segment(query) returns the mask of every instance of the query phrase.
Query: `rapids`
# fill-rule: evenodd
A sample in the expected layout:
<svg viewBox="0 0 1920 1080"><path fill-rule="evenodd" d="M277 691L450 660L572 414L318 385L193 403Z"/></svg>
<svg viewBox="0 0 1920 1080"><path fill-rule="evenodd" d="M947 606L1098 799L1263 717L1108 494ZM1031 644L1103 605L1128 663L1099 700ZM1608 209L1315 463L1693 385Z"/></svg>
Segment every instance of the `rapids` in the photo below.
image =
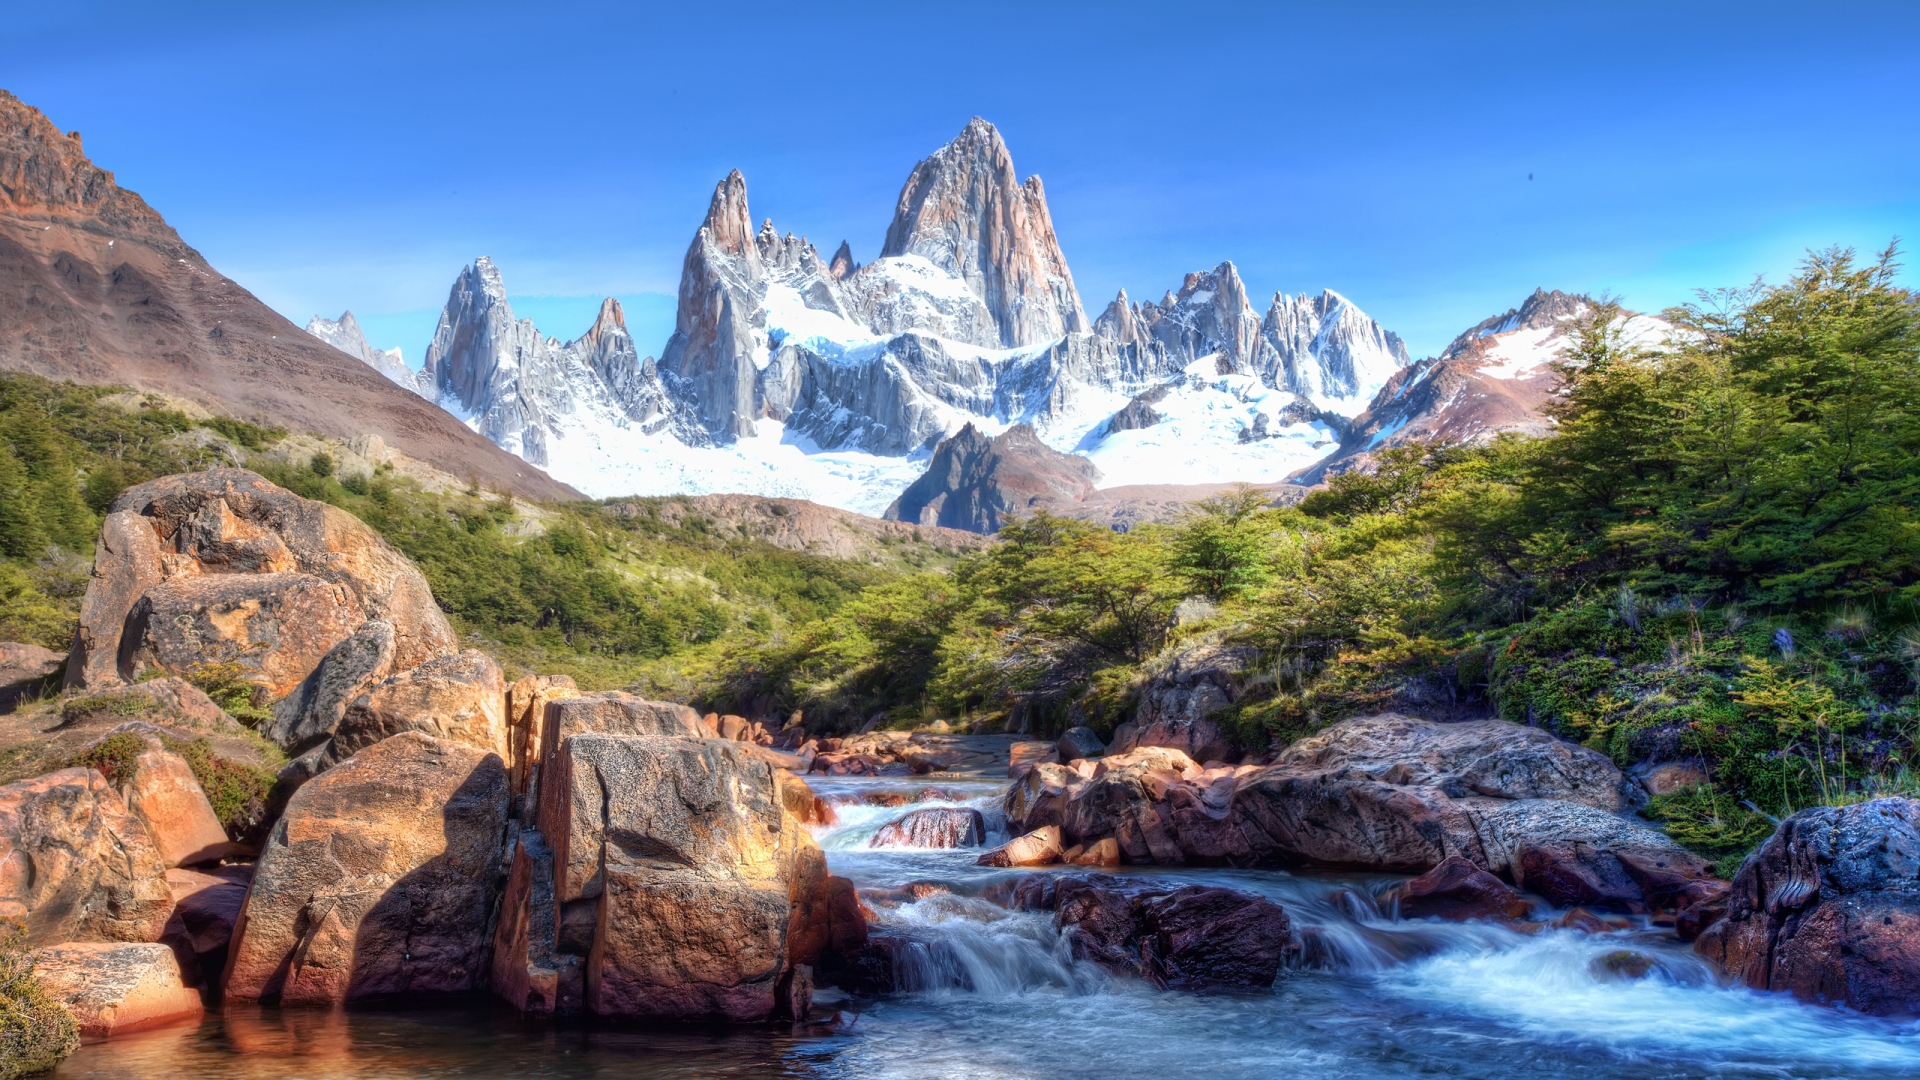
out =
<svg viewBox="0 0 1920 1080"><path fill-rule="evenodd" d="M1212 997L1160 991L1076 960L1046 913L1007 912L977 894L1016 872L976 866L977 849L935 851L867 846L879 826L922 806L972 805L987 817L990 845L1007 839L998 804L1005 782L833 779L813 783L840 820L815 831L834 871L871 890L932 881L951 891L878 907L885 928L917 943L900 959L900 993L868 1002L823 990L813 1024L711 1032L654 1032L525 1024L488 1009L334 1015L275 1010L230 1011L199 1026L137 1035L85 1048L54 1073L58 1077L694 1077L945 1078L1286 1077L1868 1078L1920 1076L1920 1024L1881 1021L1726 986L1685 947L1650 926L1602 936L1552 929L1530 936L1491 925L1395 921L1372 900L1393 876L1150 867L1123 873L1260 892L1284 905L1296 928L1314 927L1320 944L1310 965L1283 974L1272 991ZM1590 973L1592 960L1624 947L1655 957L1659 968L1643 981L1609 981ZM856 801L874 791L917 800L887 807Z"/></svg>

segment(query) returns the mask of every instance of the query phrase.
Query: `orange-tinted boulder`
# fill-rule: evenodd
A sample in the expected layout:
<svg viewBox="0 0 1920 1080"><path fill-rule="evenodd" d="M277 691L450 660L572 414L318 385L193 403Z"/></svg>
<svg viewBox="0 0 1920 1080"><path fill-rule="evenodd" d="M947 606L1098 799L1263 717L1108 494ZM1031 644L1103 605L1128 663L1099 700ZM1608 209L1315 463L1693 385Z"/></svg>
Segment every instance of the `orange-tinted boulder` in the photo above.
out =
<svg viewBox="0 0 1920 1080"><path fill-rule="evenodd" d="M1500 879L1460 857L1454 855L1430 871L1394 887L1381 900L1381 907L1398 913L1401 918L1412 919L1435 917L1451 921L1525 918L1532 907Z"/></svg>
<svg viewBox="0 0 1920 1080"><path fill-rule="evenodd" d="M35 973L42 987L73 1015L83 1038L96 1039L199 1019L204 1010L200 993L187 985L173 951L163 944L73 943L38 949L35 958Z"/></svg>
<svg viewBox="0 0 1920 1080"><path fill-rule="evenodd" d="M224 986L231 1001L329 1005L356 1001L470 993L485 986L493 906L509 797L505 767L497 753L408 731L376 744L305 784L294 795L262 854L235 934Z"/></svg>
<svg viewBox="0 0 1920 1080"><path fill-rule="evenodd" d="M217 862L238 852L238 846L230 842L208 799L185 759L160 747L158 739L151 739L149 748L135 759L133 772L122 792L130 810L145 823L167 868Z"/></svg>
<svg viewBox="0 0 1920 1080"><path fill-rule="evenodd" d="M394 735L412 731L490 751L506 761L509 754L506 718L506 687L501 667L492 657L475 649L438 657L393 676L376 685L349 705L333 736L332 758L339 761Z"/></svg>
<svg viewBox="0 0 1920 1080"><path fill-rule="evenodd" d="M349 637L367 618L351 589L302 572L239 575L196 575L173 578L150 589L134 607L120 649L119 674L130 683L150 669L181 676L207 664L236 664L273 699L291 693L336 645Z"/></svg>
<svg viewBox="0 0 1920 1080"><path fill-rule="evenodd" d="M160 938L173 904L161 853L145 825L101 774L92 769L71 768L0 787L0 915L23 919L32 945L40 946L76 942L154 942Z"/></svg>

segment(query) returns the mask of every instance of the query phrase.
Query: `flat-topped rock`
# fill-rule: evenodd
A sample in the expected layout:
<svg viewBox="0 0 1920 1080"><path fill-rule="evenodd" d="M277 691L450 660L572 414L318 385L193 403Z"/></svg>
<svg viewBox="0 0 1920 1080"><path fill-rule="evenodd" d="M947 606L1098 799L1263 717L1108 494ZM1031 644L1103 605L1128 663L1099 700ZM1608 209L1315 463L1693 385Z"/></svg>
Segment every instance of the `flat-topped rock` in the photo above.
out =
<svg viewBox="0 0 1920 1080"><path fill-rule="evenodd" d="M41 948L35 954L35 973L43 988L73 1016L83 1038L95 1040L162 1026L198 1020L205 1011L200 993L186 984L173 951L161 944L103 943L72 943Z"/></svg>

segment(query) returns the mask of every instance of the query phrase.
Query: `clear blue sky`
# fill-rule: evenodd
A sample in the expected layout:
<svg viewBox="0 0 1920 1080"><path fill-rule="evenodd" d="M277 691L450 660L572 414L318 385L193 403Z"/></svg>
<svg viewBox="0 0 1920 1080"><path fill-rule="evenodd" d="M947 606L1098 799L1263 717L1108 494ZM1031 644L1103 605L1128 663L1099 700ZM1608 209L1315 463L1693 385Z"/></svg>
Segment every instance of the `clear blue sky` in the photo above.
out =
<svg viewBox="0 0 1920 1080"><path fill-rule="evenodd" d="M657 352L669 330L681 259L715 182L734 166L746 173L754 216L812 238L825 256L844 237L862 262L875 255L910 166L980 113L1002 128L1021 173L1044 177L1057 230L1091 314L1120 288L1155 298L1188 271L1234 259L1256 296L1336 288L1405 337L1418 357L1539 287L1612 291L1643 310L1688 299L1691 289L1785 276L1807 246L1920 243L1920 3L1405 4L1401 5L681 3L645 6L354 3L10 3L0 24L1 84L84 137L90 156L149 199L210 261L296 321L352 307L380 346L401 345L416 366L453 276L476 254L493 255L520 310L563 338L583 332L600 295L621 296L643 350Z"/></svg>

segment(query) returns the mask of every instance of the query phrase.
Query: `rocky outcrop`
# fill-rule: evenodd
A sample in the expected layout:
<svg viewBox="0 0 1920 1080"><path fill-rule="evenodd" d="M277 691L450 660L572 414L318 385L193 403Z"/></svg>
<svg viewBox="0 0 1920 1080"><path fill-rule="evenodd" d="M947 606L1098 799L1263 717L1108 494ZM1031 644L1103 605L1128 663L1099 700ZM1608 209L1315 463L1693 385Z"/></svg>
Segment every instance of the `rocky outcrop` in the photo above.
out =
<svg viewBox="0 0 1920 1080"><path fill-rule="evenodd" d="M808 833L786 813L774 770L738 743L704 739L581 733L568 735L549 759L542 780L541 831L553 846L552 877L562 951L586 954L584 1005L594 1015L623 1018L762 1020L777 1014L784 988L809 979L815 957L796 955L791 946L802 940L824 943L832 936L796 925L796 914L815 912L827 891L825 863ZM575 910L587 916L570 932Z"/></svg>
<svg viewBox="0 0 1920 1080"><path fill-rule="evenodd" d="M1008 794L1005 809L1011 829L1058 825L1068 846L1113 838L1129 863L1177 863L1315 865L1421 874L1455 856L1558 904L1636 911L1673 911L1704 898L1696 883L1711 876L1709 865L1626 812L1635 806L1636 789L1600 754L1501 720L1443 725L1387 713L1344 721L1285 750L1272 765L1203 768L1178 750L1146 746L1069 766L1038 764Z"/></svg>
<svg viewBox="0 0 1920 1080"><path fill-rule="evenodd" d="M508 760L515 795L525 794L535 764L543 754L545 721L548 703L578 696L577 683L569 676L528 675L515 682L508 690L506 702L509 753Z"/></svg>
<svg viewBox="0 0 1920 1080"><path fill-rule="evenodd" d="M413 370L405 364L400 348L380 350L370 346L360 326L351 311L344 311L338 320L329 320L315 315L305 327L307 333L343 352L360 360L401 387L428 396L432 394L431 382L422 383Z"/></svg>
<svg viewBox="0 0 1920 1080"><path fill-rule="evenodd" d="M1301 952L1285 911L1279 904L1251 894L1211 886L1177 886L1097 875L1050 878L1036 876L1023 881L1015 893L1014 906L1026 910L1053 910L1056 928L1070 929L1073 952L1118 974L1144 979L1163 989L1214 992L1271 987L1284 964Z"/></svg>
<svg viewBox="0 0 1920 1080"><path fill-rule="evenodd" d="M138 677L142 665L191 666L192 639L175 620L182 616L215 643L200 660L226 660L229 647L275 697L292 690L332 647L354 632L366 618L383 619L393 627L396 670L408 669L456 647L453 632L417 568L369 527L337 508L301 498L244 469L221 469L161 478L123 491L106 515L68 669L68 686L91 689ZM271 665L239 652L240 644L259 640L287 661ZM257 621L282 612L317 616L326 631L275 618L255 629ZM135 634L136 613L149 612L142 634Z"/></svg>
<svg viewBox="0 0 1920 1080"><path fill-rule="evenodd" d="M1286 389L1315 402L1366 402L1411 360L1404 342L1333 290L1325 290L1316 297L1276 294L1261 324L1262 335L1272 347L1276 369L1263 373L1269 385Z"/></svg>
<svg viewBox="0 0 1920 1080"><path fill-rule="evenodd" d="M898 846L921 848L977 847L985 842L986 828L983 814L972 808L934 808L914 811L881 827L869 841L871 847Z"/></svg>
<svg viewBox="0 0 1920 1080"><path fill-rule="evenodd" d="M1803 1000L1845 1006L1870 1015L1911 1016L1920 1013L1920 800L1888 798L1842 807L1814 807L1791 816L1746 860L1733 880L1724 918L1707 929L1695 943L1696 951L1721 965L1732 977L1756 989L1788 992Z"/></svg>
<svg viewBox="0 0 1920 1080"><path fill-rule="evenodd" d="M553 852L539 831L522 829L515 840L495 934L491 986L493 993L525 1015L535 1017L579 1015L584 1007L585 956L557 952L560 910L554 898Z"/></svg>
<svg viewBox="0 0 1920 1080"><path fill-rule="evenodd" d="M211 412L345 441L371 436L454 477L474 477L489 487L537 499L580 498L579 493L503 452L428 401L401 388L362 362L307 334L213 267L138 196L88 159L77 136L59 132L45 116L8 93L0 93L0 367L85 385L126 387L180 397Z"/></svg>
<svg viewBox="0 0 1920 1080"><path fill-rule="evenodd" d="M1028 425L1017 425L990 439L970 423L958 434L938 445L927 469L886 511L886 518L984 533L995 533L1008 516L1028 512L1042 501L1074 501L1091 493L1100 473L1087 459L1060 453L1043 444Z"/></svg>
<svg viewBox="0 0 1920 1080"><path fill-rule="evenodd" d="M506 767L497 754L409 731L368 748L300 788L273 832L258 865L234 939L224 987L230 1001L311 1005L467 993L485 987L492 915L509 800Z"/></svg>
<svg viewBox="0 0 1920 1080"><path fill-rule="evenodd" d="M462 270L449 293L419 378L438 399L472 418L476 430L504 449L536 465L547 465L551 441L566 438L580 425L628 427L649 435L666 432L694 446L705 443L704 429L663 381L651 357L642 360L627 330L619 302L606 298L591 328L570 343L543 335L531 320L514 317L498 268L484 255Z"/></svg>
<svg viewBox="0 0 1920 1080"><path fill-rule="evenodd" d="M1112 750L1119 754L1144 745L1177 749L1195 761L1209 763L1238 761L1241 755L1232 740L1213 717L1237 699L1243 671L1254 662L1256 649L1224 646L1201 639L1180 648L1155 666L1141 691L1134 719L1116 728Z"/></svg>
<svg viewBox="0 0 1920 1080"><path fill-rule="evenodd" d="M292 692L334 647L349 637L367 618L351 588L304 573L242 573L175 577L150 588L130 613L118 652L120 677L132 682L150 670L186 676L202 665L236 665L272 699Z"/></svg>
<svg viewBox="0 0 1920 1080"><path fill-rule="evenodd" d="M1079 759L1096 757L1104 754L1107 748L1096 733L1086 726L1075 726L1062 733L1056 744L1056 755L1059 762L1070 763Z"/></svg>
<svg viewBox="0 0 1920 1080"><path fill-rule="evenodd" d="M382 620L368 620L326 654L294 691L273 705L274 719L261 733L289 754L301 754L333 736L351 703L391 673L395 651L392 625Z"/></svg>
<svg viewBox="0 0 1920 1080"><path fill-rule="evenodd" d="M915 166L901 191L882 251L882 259L916 255L962 280L991 314L1000 334L994 344L1006 347L1031 345L1088 329L1086 317L1053 228L1041 181L1036 175L1020 183L1008 150L994 126L976 116L954 140Z"/></svg>
<svg viewBox="0 0 1920 1080"><path fill-rule="evenodd" d="M495 754L504 762L511 756L506 719L507 689L499 663L479 650L467 650L455 655L439 657L376 684L349 705L332 739L330 758L340 761L402 732L418 732Z"/></svg>
<svg viewBox="0 0 1920 1080"><path fill-rule="evenodd" d="M1490 318L1460 334L1438 357L1427 358L1393 372L1341 438L1340 445L1327 458L1289 479L1313 485L1341 472L1370 465L1373 451L1411 444L1477 444L1506 432L1538 436L1552 426L1542 410L1561 382L1552 366L1569 343L1568 334L1575 320L1592 306L1587 296L1537 290L1518 307ZM1664 340L1669 328L1663 321L1645 316L1623 315L1619 328L1629 343L1652 346Z"/></svg>
<svg viewBox="0 0 1920 1080"><path fill-rule="evenodd" d="M31 945L47 945L71 942L152 942L159 938L173 906L163 856L145 826L101 774L91 769L71 768L0 787L0 915L24 920Z"/></svg>
<svg viewBox="0 0 1920 1080"><path fill-rule="evenodd" d="M173 952L161 944L77 943L41 948L35 955L35 975L49 995L72 1014L83 1038L96 1040L200 1018L204 1010L200 993L188 986Z"/></svg>

